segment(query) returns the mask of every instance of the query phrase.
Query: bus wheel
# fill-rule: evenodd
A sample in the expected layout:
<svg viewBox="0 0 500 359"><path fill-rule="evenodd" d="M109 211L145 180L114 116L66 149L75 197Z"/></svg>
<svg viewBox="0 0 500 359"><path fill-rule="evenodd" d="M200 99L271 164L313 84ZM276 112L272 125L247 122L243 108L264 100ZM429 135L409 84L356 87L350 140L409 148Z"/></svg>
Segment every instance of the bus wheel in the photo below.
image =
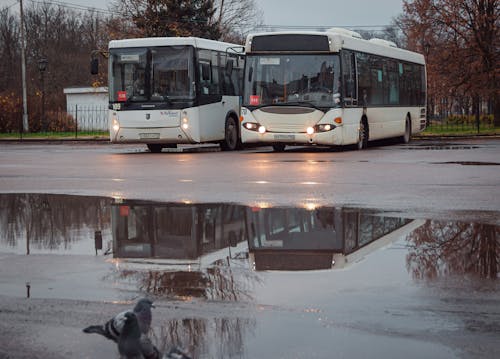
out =
<svg viewBox="0 0 500 359"><path fill-rule="evenodd" d="M233 117L229 117L226 121L225 130L225 138L221 144L221 149L225 151L232 151L238 149L240 145L238 135L238 129L236 121Z"/></svg>
<svg viewBox="0 0 500 359"><path fill-rule="evenodd" d="M153 153L160 153L162 150L163 146L160 144L147 144L147 146L150 152Z"/></svg>
<svg viewBox="0 0 500 359"><path fill-rule="evenodd" d="M283 152L285 149L286 146L287 145L279 143L281 144L273 144L272 146L274 151L277 152Z"/></svg>
<svg viewBox="0 0 500 359"><path fill-rule="evenodd" d="M405 122L405 130L404 134L401 138L401 141L406 144L407 142L408 144L411 140L411 121L409 116L407 116Z"/></svg>
<svg viewBox="0 0 500 359"><path fill-rule="evenodd" d="M358 136L359 135L357 146L358 151L359 150L366 149L368 146L368 128L367 124L365 120L360 121Z"/></svg>

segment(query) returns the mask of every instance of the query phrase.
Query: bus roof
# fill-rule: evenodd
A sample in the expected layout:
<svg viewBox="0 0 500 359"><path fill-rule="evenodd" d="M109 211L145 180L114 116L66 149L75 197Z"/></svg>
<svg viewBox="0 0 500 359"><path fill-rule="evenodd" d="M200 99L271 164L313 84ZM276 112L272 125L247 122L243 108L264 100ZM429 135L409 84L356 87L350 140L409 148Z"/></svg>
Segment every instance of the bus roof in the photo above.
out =
<svg viewBox="0 0 500 359"><path fill-rule="evenodd" d="M137 38L117 40L113 40L109 42L108 49L119 48L142 47L173 46L177 46L188 45L203 49L225 51L231 47L243 47L240 45L194 37L152 37L150 38Z"/></svg>
<svg viewBox="0 0 500 359"><path fill-rule="evenodd" d="M304 37L310 36L312 39L316 37L326 37L329 44L322 48L318 47L317 52L338 52L342 49L346 49L393 58L405 61L421 64L425 64L425 59L423 55L415 52L395 47L394 43L380 39L363 40L357 33L343 29L331 29L324 32L316 31L290 31L257 33L248 35L245 44L245 54L260 53L300 53L302 49L297 49L296 43L289 49L283 49L287 47L283 43L283 38ZM266 48L265 46L257 49L252 49L252 45L256 38L262 38L266 37L270 38L275 36L279 38L275 43L280 44L273 48L272 41L265 42L271 46ZM314 52L316 51L304 48L303 52ZM311 42L306 40L307 44Z"/></svg>

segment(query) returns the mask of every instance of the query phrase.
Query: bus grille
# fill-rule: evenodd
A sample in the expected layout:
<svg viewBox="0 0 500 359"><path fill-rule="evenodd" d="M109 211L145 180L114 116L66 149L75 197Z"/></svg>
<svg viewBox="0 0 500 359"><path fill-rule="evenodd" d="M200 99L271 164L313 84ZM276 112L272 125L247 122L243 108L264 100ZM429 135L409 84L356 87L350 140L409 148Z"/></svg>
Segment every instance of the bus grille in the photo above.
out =
<svg viewBox="0 0 500 359"><path fill-rule="evenodd" d="M282 123L283 124L273 124L266 129L270 132L294 133L306 132L305 131L304 124L294 124L290 123L286 124Z"/></svg>

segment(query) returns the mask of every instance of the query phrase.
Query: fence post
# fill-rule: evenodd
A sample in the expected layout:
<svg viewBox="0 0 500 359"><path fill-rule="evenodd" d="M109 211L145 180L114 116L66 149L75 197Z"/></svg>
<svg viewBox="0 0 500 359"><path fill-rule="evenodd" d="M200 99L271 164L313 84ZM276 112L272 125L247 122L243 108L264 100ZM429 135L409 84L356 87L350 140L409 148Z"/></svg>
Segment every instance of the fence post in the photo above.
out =
<svg viewBox="0 0 500 359"><path fill-rule="evenodd" d="M78 106L76 103L75 108L75 139L77 138L78 128Z"/></svg>
<svg viewBox="0 0 500 359"><path fill-rule="evenodd" d="M478 95L475 99L475 108L474 108L476 124L477 126L477 131L479 135L480 129L480 99Z"/></svg>
<svg viewBox="0 0 500 359"><path fill-rule="evenodd" d="M19 131L20 137L21 142L23 139L23 129L24 131L23 124L23 118L21 118L21 121L19 129L21 130Z"/></svg>

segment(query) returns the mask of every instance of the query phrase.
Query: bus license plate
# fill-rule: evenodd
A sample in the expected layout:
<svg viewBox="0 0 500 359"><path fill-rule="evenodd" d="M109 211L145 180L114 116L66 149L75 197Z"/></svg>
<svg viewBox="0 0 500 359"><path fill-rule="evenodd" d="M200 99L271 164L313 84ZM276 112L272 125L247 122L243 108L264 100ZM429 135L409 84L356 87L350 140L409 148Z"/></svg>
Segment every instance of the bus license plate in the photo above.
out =
<svg viewBox="0 0 500 359"><path fill-rule="evenodd" d="M275 136L274 134L274 139L277 140L295 140L295 135L291 134L276 134Z"/></svg>
<svg viewBox="0 0 500 359"><path fill-rule="evenodd" d="M140 139L159 139L160 137L160 133L140 133L139 136Z"/></svg>

